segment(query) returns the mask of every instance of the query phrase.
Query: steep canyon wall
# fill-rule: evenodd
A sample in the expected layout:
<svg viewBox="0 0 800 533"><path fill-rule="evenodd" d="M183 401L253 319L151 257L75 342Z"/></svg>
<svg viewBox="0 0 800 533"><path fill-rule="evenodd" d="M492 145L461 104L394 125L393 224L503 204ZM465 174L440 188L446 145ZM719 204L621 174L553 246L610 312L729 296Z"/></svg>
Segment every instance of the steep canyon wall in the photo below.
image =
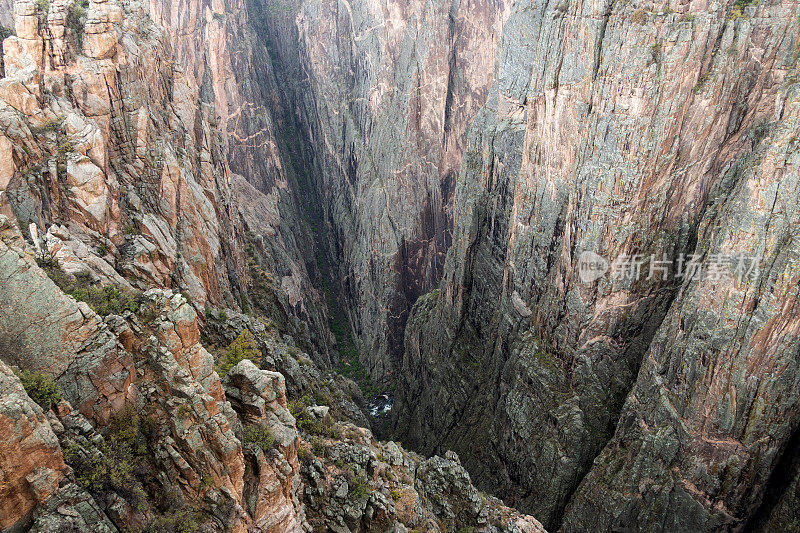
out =
<svg viewBox="0 0 800 533"><path fill-rule="evenodd" d="M400 437L426 451L451 448L459 452L474 475L551 526L574 530L665 524L666 529L740 528L757 507L768 477L795 427L798 339L793 307L797 297L796 117L798 4L790 2L740 6L701 2L669 3L517 3L504 29L493 86L487 104L474 119L456 190L454 236L441 286L418 302L409 323L395 418ZM578 260L584 250L610 258L638 255L673 261L693 253L704 261L737 254L764 257L758 275L738 281L732 261L724 263L724 277L689 283L670 275L649 277L647 260L640 279L603 277L588 284L579 279Z"/></svg>

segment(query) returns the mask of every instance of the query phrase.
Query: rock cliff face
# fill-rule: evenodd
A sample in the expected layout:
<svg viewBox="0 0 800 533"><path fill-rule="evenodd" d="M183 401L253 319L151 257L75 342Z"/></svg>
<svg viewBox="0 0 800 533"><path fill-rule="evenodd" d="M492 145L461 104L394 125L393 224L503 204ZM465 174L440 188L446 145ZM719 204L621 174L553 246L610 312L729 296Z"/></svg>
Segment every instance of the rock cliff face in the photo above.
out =
<svg viewBox="0 0 800 533"><path fill-rule="evenodd" d="M44 502L55 492L66 468L57 439L40 407L29 398L22 385L8 366L0 362L0 455L0 469L3 473L3 482L0 486L0 530L7 530L32 511L38 502Z"/></svg>
<svg viewBox="0 0 800 533"><path fill-rule="evenodd" d="M438 282L451 237L452 219L450 207L469 120L485 100L491 79L496 42L511 7L507 1L471 2L281 2L265 0L248 3L249 12L260 14L259 35L268 40L274 67L286 83L277 93L293 129L282 129L302 166L300 187L317 237L317 253L323 277L331 279L334 305L352 330L363 362L374 379L386 379L401 358L406 314L415 300Z"/></svg>
<svg viewBox="0 0 800 533"><path fill-rule="evenodd" d="M297 15L300 55L308 77L308 92L303 103L314 145L313 159L318 168L316 188L320 191L324 218L329 224L336 247L331 251L334 278L342 280L340 289L345 296L350 320L363 352L362 357L374 377L386 376L402 353L403 333L409 307L438 282L451 236L450 207L469 120L485 100L490 82L497 40L510 8L509 2L491 0L486 2L303 2Z"/></svg>
<svg viewBox="0 0 800 533"><path fill-rule="evenodd" d="M239 216L239 222L260 262L277 280L281 289L288 297L292 311L313 328L315 341L323 356L327 356L328 334L324 295L318 290L315 249L312 233L307 226L308 199L298 192L305 178L296 162L303 157L295 132L291 114L282 99L282 73L275 74L262 25L269 14L250 8L245 0L226 0L222 2L159 0L150 2L150 16L165 29L174 50L174 59L199 90L199 99L214 112L221 151L226 156L233 186L230 190Z"/></svg>
<svg viewBox="0 0 800 533"><path fill-rule="evenodd" d="M3 195L26 230L31 222L44 229L56 221L68 228L137 286L179 286L201 303L232 304L243 287L244 259L241 231L236 224L230 175L213 133L213 112L199 101L198 90L181 72L173 70L170 47L138 4L124 6L93 1L85 11L68 2L50 4L46 14L32 2L15 3L16 35L4 40L5 76L2 80L3 120Z"/></svg>
<svg viewBox="0 0 800 533"><path fill-rule="evenodd" d="M494 85L487 104L474 119L456 191L454 240L440 288L418 301L408 328L396 420L399 436L428 453L446 447L456 450L472 473L550 526L573 530L663 525L668 529L706 530L741 527L757 508L769 475L797 425L794 386L798 341L793 307L796 296L796 157L797 3L790 2L746 7L692 2L681 4L518 4L504 27ZM579 257L588 250L610 259L641 256L643 276L615 279L610 275L584 284L579 277ZM706 265L722 256L721 272L683 283L674 268L692 253ZM736 255L762 258L759 269L738 280ZM674 262L668 276L650 275L651 257Z"/></svg>
<svg viewBox="0 0 800 533"><path fill-rule="evenodd" d="M160 19L157 4L91 2L86 9L72 2L18 2L14 6L16 34L4 42L5 77L2 81L3 134L0 146L4 160L1 179L3 212L18 219L24 229L35 223L37 235L47 232L46 247L68 273L89 273L93 278L143 289L154 286L180 289L199 305L247 309L256 304L247 262L255 260L274 277L283 299L281 303L292 320L305 322L316 335L306 337L324 361L329 355L324 303L310 283L301 249L310 249L302 231L287 231L281 220L281 208L297 219L288 189L285 176L228 164L247 165L242 130L255 128L247 120L229 133L229 117L236 102L249 109L237 94L229 95L230 104L214 96L203 70L187 58L187 43L206 43L194 36L183 41L152 21ZM229 80L232 67L215 66L212 71ZM222 42L239 42L235 37L219 34ZM256 189L236 171L247 172ZM229 51L221 50L219 58L231 58ZM255 179L268 173L273 181ZM229 150L231 136L238 139ZM175 23L190 26L183 18Z"/></svg>
<svg viewBox="0 0 800 533"><path fill-rule="evenodd" d="M0 530L167 530L179 523L210 531L451 531L543 531L535 516L552 530L731 530L797 527L800 325L798 301L798 162L800 147L800 4L796 1L677 2L297 0L17 1L0 5L3 45L0 115ZM372 436L365 398L380 390L395 393L389 431L428 458ZM60 397L47 406L33 390L49 379ZM611 270L586 277L586 258ZM477 490L490 490L521 510L515 510ZM361 385L331 371L336 364Z"/></svg>

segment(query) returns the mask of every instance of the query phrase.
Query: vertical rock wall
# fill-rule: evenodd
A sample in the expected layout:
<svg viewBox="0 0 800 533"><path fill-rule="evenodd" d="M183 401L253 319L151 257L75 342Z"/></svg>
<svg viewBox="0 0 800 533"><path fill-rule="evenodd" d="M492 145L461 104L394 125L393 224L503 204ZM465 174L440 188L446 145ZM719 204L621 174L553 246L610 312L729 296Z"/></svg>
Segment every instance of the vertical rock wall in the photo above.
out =
<svg viewBox="0 0 800 533"><path fill-rule="evenodd" d="M276 68L292 82L287 99L290 119L296 121L307 149L304 190L317 206L312 214L322 233L320 251L337 294L343 295L342 306L373 378L386 378L402 355L402 338L408 310L419 295L434 287L441 275L445 251L450 243L452 221L450 207L468 122L484 101L492 76L495 45L510 8L506 2L314 2L252 2L250 10L262 14Z"/></svg>
<svg viewBox="0 0 800 533"><path fill-rule="evenodd" d="M663 375L648 363L678 331L668 316L676 315L687 287L674 277L649 276L649 262L644 262L641 280L604 278L582 284L577 270L580 253L591 251L611 259L626 255L672 260L696 252L706 261L715 253L769 256L772 240L763 231L784 231L757 218L743 203L733 207L735 191L755 196L753 208L777 206L774 190L792 190L792 172L767 170L763 185L745 190L747 170L761 153L794 145L769 133L794 127L789 114L797 71L797 3L790 2L744 7L703 2L667 3L562 4L516 3L500 41L495 81L487 104L474 121L456 192L454 238L440 289L420 300L410 321L395 421L401 438L427 451L455 448L475 477L554 528L561 523L564 509L587 472L597 476L597 490L582 489L571 508L567 528L587 527L594 519L602 526L660 523L640 508L659 499L639 499L620 488L632 501L621 521L598 518L597 508L606 508L599 475L630 465L619 477L631 483L649 484L645 462L659 461L644 452L640 460L592 468L593 461L613 435L627 394L649 381L648 401L658 402L659 387L693 387L705 367L719 368L721 382L748 383L770 395L784 396L767 367L734 365L724 346L752 346L775 363L797 351L794 336L775 338L769 312L725 342L693 341L699 360L674 357L681 374ZM693 478L678 490L693 493L667 511L679 527L713 528L715 523L742 524L762 494L765 481L795 422L789 420L767 456L752 449L743 453L738 467L763 477L752 479L751 492L713 498L726 475L706 461L702 470L706 486ZM746 410L758 393L728 390L697 393L697 401L732 402L724 426L674 437L683 446L706 437L748 448L749 438L735 424L768 424L774 415ZM702 286L692 298L735 325L756 311L745 304L732 310L721 294L748 294L747 287L729 287L712 297L714 286ZM706 244L712 226L732 229L744 225L726 246ZM780 237L775 254L793 257L796 252L792 238ZM758 300L772 283L764 271L750 290ZM694 472L699 451L685 451L683 467ZM711 321L701 327L703 339L720 328ZM793 218L792 192L786 192L786 216ZM635 426L650 438L655 421ZM718 522L717 501L731 510ZM628 446L619 429L613 442ZM731 208L713 216L725 200ZM707 409L693 404L691 417ZM649 414L650 408L642 405L634 411ZM790 412L797 403L786 398ZM617 502L607 501L609 514Z"/></svg>

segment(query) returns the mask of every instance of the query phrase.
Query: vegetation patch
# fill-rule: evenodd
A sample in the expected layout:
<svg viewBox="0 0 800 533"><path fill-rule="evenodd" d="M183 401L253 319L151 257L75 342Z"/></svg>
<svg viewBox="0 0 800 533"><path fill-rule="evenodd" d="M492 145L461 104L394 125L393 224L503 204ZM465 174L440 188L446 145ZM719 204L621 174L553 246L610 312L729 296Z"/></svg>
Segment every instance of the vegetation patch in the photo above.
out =
<svg viewBox="0 0 800 533"><path fill-rule="evenodd" d="M354 341L351 330L340 305L334 295L330 281L330 274L328 266L321 255L317 255L317 266L320 273L323 285L322 289L328 309L329 329L334 336L339 355L339 362L335 369L338 373L355 381L358 385L362 393L368 400L378 395L379 391L366 369L361 362L359 351Z"/></svg>
<svg viewBox="0 0 800 533"><path fill-rule="evenodd" d="M312 450L314 455L318 457L325 457L327 453L327 447L323 439L317 436L311 437L311 444Z"/></svg>
<svg viewBox="0 0 800 533"><path fill-rule="evenodd" d="M60 391L51 376L45 373L19 369L15 367L12 370L20 380L28 396L46 411L59 402L62 399Z"/></svg>
<svg viewBox="0 0 800 533"><path fill-rule="evenodd" d="M239 335L227 348L224 354L220 359L216 367L216 371L221 378L228 374L230 369L243 360L248 359L252 361L256 366L260 366L262 355L251 332L245 328Z"/></svg>
<svg viewBox="0 0 800 533"><path fill-rule="evenodd" d="M349 328L343 325L341 321L332 321L330 328L336 339L336 343L339 350L340 360L337 368L337 372L354 380L359 386L363 395L367 398L372 398L378 395L378 390L371 378L367 370L360 361L360 355L356 346Z"/></svg>
<svg viewBox="0 0 800 533"><path fill-rule="evenodd" d="M313 404L310 396L306 395L297 400L289 401L289 409L296 422L296 426L298 430L307 432L312 435L326 437L334 439L341 439L340 433L334 425L330 422L325 422L316 418L309 414L306 408Z"/></svg>
<svg viewBox="0 0 800 533"><path fill-rule="evenodd" d="M72 33L75 39L75 43L79 49L82 47L84 32L85 21L86 19L85 12L88 7L88 1L83 0L72 3L67 13L66 26Z"/></svg>
<svg viewBox="0 0 800 533"><path fill-rule="evenodd" d="M707 84L711 78L711 72L707 72L700 75L696 84L692 89L694 94L697 94L703 91Z"/></svg>
<svg viewBox="0 0 800 533"><path fill-rule="evenodd" d="M142 533L195 533L201 531L198 513L187 509L182 509L170 512L159 516L155 516L142 531Z"/></svg>
<svg viewBox="0 0 800 533"><path fill-rule="evenodd" d="M637 24L646 24L648 17L648 11L642 8L638 8L632 12L631 17L630 16L631 21Z"/></svg>
<svg viewBox="0 0 800 533"><path fill-rule="evenodd" d="M360 474L352 479L349 483L349 495L358 500L363 500L369 497L371 491L369 482L364 474Z"/></svg>
<svg viewBox="0 0 800 533"><path fill-rule="evenodd" d="M649 46L651 47L649 48L650 52L650 57L647 64L649 66L654 64L658 65L660 63L662 52L662 45L661 40Z"/></svg>
<svg viewBox="0 0 800 533"><path fill-rule="evenodd" d="M315 454L310 451L307 447L301 445L298 447L297 452L298 459L301 464L309 464L314 460Z"/></svg>
<svg viewBox="0 0 800 533"><path fill-rule="evenodd" d="M36 13L41 23L47 21L47 17L49 10L50 4L49 0L36 0Z"/></svg>
<svg viewBox="0 0 800 533"><path fill-rule="evenodd" d="M734 3L731 11L729 17L731 20L735 20L739 18L744 17L744 11L746 7L757 4L759 0L736 0Z"/></svg>
<svg viewBox="0 0 800 533"><path fill-rule="evenodd" d="M82 273L75 276L65 273L53 259L45 259L36 261L55 284L65 293L79 301L87 303L98 315L105 316L111 314L119 315L127 311L134 312L138 310L140 302L140 296L137 292L129 291L112 286L99 287L89 274Z"/></svg>
<svg viewBox="0 0 800 533"><path fill-rule="evenodd" d="M111 420L104 439L101 443L91 448L84 448L76 444L69 445L64 452L64 460L74 469L77 482L96 497L104 500L113 493L121 495L135 507L141 510L146 502L146 493L137 473L146 478L150 474L145 466L151 454L147 442L146 435L150 433L151 427L149 420L140 416L134 406L128 405Z"/></svg>
<svg viewBox="0 0 800 533"><path fill-rule="evenodd" d="M256 445L265 453L277 446L276 439L272 430L270 427L262 423L258 423L245 426L244 428L243 439L244 443Z"/></svg>

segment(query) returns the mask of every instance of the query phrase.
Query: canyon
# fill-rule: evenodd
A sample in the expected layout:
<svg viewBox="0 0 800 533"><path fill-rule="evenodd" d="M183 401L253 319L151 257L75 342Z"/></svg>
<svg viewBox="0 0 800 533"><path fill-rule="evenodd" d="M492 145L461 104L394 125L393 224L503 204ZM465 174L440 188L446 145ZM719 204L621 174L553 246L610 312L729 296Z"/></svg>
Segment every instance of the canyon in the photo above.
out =
<svg viewBox="0 0 800 533"><path fill-rule="evenodd" d="M799 528L800 433L800 3L795 0L540 1L240 0L18 0L0 2L3 48L0 84L0 531L788 531ZM585 277L585 257L601 258L609 273Z"/></svg>

